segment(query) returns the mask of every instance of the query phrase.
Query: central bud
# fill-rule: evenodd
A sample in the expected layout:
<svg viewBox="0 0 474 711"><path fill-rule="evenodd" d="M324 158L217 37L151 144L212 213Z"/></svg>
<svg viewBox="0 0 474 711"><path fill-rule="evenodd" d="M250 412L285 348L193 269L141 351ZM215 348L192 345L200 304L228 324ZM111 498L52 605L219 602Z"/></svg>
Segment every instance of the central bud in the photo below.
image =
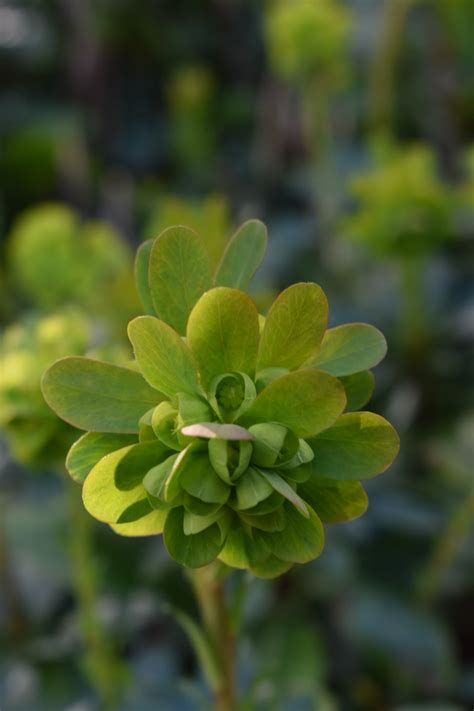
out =
<svg viewBox="0 0 474 711"><path fill-rule="evenodd" d="M216 392L216 398L219 406L225 410L237 410L241 405L244 399L244 387L242 382L239 382L235 376L227 376L219 385Z"/></svg>

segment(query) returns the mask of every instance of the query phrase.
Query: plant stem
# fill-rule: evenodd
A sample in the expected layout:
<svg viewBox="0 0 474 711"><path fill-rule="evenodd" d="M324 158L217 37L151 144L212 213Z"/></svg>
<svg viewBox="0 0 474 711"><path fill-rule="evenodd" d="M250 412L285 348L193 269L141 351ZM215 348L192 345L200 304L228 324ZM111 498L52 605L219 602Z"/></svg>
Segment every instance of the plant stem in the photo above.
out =
<svg viewBox="0 0 474 711"><path fill-rule="evenodd" d="M420 573L416 585L416 592L419 603L428 608L435 602L447 571L464 543L473 524L474 514L474 485L467 496L456 506L451 515L444 531L435 546L427 563Z"/></svg>
<svg viewBox="0 0 474 711"><path fill-rule="evenodd" d="M381 3L383 15L379 35L379 43L372 62L369 84L369 118L371 127L375 132L389 137L393 130L393 116L395 97L395 87L396 69L403 32L408 13L418 0L389 0L385 4Z"/></svg>
<svg viewBox="0 0 474 711"><path fill-rule="evenodd" d="M98 582L97 569L94 560L93 521L84 509L79 487L67 477L71 535L70 542L70 549L73 568L73 577L74 589L79 615L81 630L85 647L85 664L88 675L96 690L103 708L112 708L118 698L125 675L121 662L116 656L97 614Z"/></svg>
<svg viewBox="0 0 474 711"><path fill-rule="evenodd" d="M193 570L190 575L203 623L210 641L214 648L217 659L221 669L220 683L213 682L214 704L215 711L236 711L235 674L235 638L224 594L224 582L220 574L220 567L217 562L207 566Z"/></svg>

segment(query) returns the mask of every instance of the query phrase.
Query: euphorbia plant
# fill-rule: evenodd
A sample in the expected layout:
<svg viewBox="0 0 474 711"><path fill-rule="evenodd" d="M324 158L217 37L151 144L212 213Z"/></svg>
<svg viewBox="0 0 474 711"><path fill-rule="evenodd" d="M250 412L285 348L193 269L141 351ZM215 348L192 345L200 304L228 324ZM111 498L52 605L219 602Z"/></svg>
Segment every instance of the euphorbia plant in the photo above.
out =
<svg viewBox="0 0 474 711"><path fill-rule="evenodd" d="M323 524L351 519L366 511L367 497L359 480L371 477L387 468L397 453L399 439L390 424L376 413L354 412L370 398L374 382L370 369L382 359L387 349L382 333L367 324L349 324L327 330L328 303L320 286L310 283L295 284L281 293L264 319L244 290L263 257L266 245L266 228L255 220L245 223L230 241L218 267L212 274L204 245L192 230L174 226L140 247L136 263L137 286L148 314L134 319L128 327L136 358L136 370L75 356L57 361L43 377L43 394L59 416L87 433L72 446L66 463L71 476L82 484L85 509L123 535L137 536L162 534L169 554L182 565L195 571L192 575L207 631L200 636L218 709L234 708L231 632L223 601L219 567L247 569L258 576L271 578L286 572L294 563L306 563L320 556L324 542Z"/></svg>

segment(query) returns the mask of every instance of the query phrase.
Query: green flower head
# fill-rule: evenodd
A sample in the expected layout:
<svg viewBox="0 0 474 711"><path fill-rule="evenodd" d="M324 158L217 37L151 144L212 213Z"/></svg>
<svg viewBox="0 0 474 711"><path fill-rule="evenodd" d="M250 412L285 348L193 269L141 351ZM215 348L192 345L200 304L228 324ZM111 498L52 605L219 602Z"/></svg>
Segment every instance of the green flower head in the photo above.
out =
<svg viewBox="0 0 474 711"><path fill-rule="evenodd" d="M85 358L67 358L57 361L43 377L43 393L50 406L65 420L87 432L70 450L66 464L71 475L83 484L84 505L91 514L125 536L163 534L165 546L172 557L188 568L203 566L218 558L231 567L248 569L263 577L274 577L297 563L305 563L319 556L324 544L323 523L352 519L365 511L368 500L359 480L374 476L390 465L398 449L398 436L386 420L372 413L351 411L364 405L374 388L370 369L383 358L387 345L378 330L365 324L351 324L327 330L328 306L324 293L318 285L304 282L287 288L274 302L266 318L260 317L251 298L243 291L264 255L267 231L259 221L246 222L230 241L216 272L212 274L204 245L192 230L173 226L139 249L136 266L137 285L148 314L134 319L128 327L139 371Z"/></svg>

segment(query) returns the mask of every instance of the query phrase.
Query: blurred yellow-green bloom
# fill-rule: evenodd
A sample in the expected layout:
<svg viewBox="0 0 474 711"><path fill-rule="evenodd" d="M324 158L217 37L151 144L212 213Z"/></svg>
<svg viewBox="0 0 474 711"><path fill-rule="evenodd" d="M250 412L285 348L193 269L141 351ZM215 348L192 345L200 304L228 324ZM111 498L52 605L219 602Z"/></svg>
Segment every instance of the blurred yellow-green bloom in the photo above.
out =
<svg viewBox="0 0 474 711"><path fill-rule="evenodd" d="M345 53L347 48L350 25L350 14L342 4L333 0L275 0L269 4L265 19L265 28L267 45L270 62L276 72L286 79L294 81L304 80L319 75L329 76L336 82L344 77L346 68Z"/></svg>
<svg viewBox="0 0 474 711"><path fill-rule="evenodd" d="M431 253L452 235L453 203L451 190L439 179L434 153L427 147L420 144L404 148L389 148L376 153L374 165L365 173L354 179L351 186L351 192L357 202L354 212L342 222L342 230L345 235L363 244L375 255L398 258L420 256Z"/></svg>

